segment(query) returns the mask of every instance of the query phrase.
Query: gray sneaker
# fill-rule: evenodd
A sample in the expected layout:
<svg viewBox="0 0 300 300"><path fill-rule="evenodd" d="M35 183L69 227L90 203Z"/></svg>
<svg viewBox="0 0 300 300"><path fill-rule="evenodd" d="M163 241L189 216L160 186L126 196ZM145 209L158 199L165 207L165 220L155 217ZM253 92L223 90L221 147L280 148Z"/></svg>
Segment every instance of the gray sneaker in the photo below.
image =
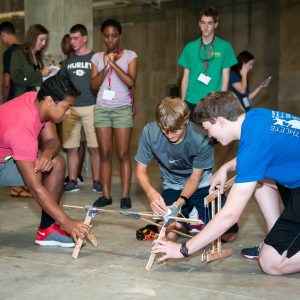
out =
<svg viewBox="0 0 300 300"><path fill-rule="evenodd" d="M102 185L100 181L93 181L93 191L97 193L103 193L103 190Z"/></svg>
<svg viewBox="0 0 300 300"><path fill-rule="evenodd" d="M64 190L65 188L65 192L78 192L79 190L79 186L77 181L75 180L71 180L65 185Z"/></svg>

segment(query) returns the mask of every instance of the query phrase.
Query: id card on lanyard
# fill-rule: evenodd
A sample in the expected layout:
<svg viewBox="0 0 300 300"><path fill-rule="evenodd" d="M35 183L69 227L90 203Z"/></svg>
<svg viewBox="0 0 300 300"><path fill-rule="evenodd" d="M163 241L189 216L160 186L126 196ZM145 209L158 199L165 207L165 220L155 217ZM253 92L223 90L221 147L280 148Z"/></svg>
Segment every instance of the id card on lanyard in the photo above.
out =
<svg viewBox="0 0 300 300"><path fill-rule="evenodd" d="M111 66L109 70L108 83L108 89L105 89L103 95L103 99L108 100L114 100L116 92L112 90L111 89L111 78L112 72L112 68Z"/></svg>
<svg viewBox="0 0 300 300"><path fill-rule="evenodd" d="M211 79L211 77L205 74L208 69L208 59L209 61L212 57L211 56L210 58L213 47L215 39L215 36L214 36L211 43L206 57L201 57L201 53L205 51L205 47L203 43L202 36L200 39L200 53L199 55L201 60L203 60L204 68L204 73L200 73L199 77L198 75L198 80L204 84L207 85L210 83Z"/></svg>

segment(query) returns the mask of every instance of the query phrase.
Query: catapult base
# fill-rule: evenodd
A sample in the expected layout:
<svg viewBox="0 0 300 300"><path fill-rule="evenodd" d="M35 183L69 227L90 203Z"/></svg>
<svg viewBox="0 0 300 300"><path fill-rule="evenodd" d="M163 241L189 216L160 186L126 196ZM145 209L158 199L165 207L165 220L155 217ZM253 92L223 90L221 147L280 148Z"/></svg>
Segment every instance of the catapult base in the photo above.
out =
<svg viewBox="0 0 300 300"><path fill-rule="evenodd" d="M214 251L208 252L204 252L201 257L201 261L204 262L206 261L208 263L217 260L222 259L224 258L232 255L232 250L230 249L224 249L220 252L217 251L213 252Z"/></svg>

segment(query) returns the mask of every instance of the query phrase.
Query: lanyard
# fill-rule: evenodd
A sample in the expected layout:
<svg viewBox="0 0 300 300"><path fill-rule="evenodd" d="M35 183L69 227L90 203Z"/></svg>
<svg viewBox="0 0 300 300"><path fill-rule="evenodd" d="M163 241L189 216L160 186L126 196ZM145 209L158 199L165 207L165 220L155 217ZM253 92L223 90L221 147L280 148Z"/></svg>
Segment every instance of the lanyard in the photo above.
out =
<svg viewBox="0 0 300 300"><path fill-rule="evenodd" d="M111 66L109 70L108 81L108 88L110 91L111 87L111 77L113 69ZM123 50L119 48L116 52L113 52L118 55L118 54Z"/></svg>
<svg viewBox="0 0 300 300"><path fill-rule="evenodd" d="M111 80L112 70L113 70L111 66L109 70L108 81L108 88L110 91L111 87Z"/></svg>
<svg viewBox="0 0 300 300"><path fill-rule="evenodd" d="M210 45L209 50L207 54L206 58L201 58L201 55L200 56L201 59L205 60L204 61L204 70L206 71L208 68L208 60L210 57L213 47L215 39L215 34ZM205 49L205 47L201 36L200 41L200 49L202 50L200 50L202 53Z"/></svg>

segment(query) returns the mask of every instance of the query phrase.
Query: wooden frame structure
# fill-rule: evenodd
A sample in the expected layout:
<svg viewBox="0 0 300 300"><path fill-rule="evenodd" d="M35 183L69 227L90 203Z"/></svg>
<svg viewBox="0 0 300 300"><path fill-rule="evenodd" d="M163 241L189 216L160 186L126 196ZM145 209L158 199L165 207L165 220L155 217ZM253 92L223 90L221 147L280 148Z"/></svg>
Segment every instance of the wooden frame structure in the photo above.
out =
<svg viewBox="0 0 300 300"><path fill-rule="evenodd" d="M206 261L207 263L233 255L232 254L232 250L230 249L222 249L221 237L219 237L219 238L211 243L211 248L209 251L205 251L202 255L201 260L202 262ZM215 215L215 214L219 212L221 208L221 197L220 188L218 188L204 199L204 203L206 207L207 206L211 203L211 217L212 219ZM225 184L224 191L225 191L231 188L233 184L236 177L236 176L228 180Z"/></svg>

